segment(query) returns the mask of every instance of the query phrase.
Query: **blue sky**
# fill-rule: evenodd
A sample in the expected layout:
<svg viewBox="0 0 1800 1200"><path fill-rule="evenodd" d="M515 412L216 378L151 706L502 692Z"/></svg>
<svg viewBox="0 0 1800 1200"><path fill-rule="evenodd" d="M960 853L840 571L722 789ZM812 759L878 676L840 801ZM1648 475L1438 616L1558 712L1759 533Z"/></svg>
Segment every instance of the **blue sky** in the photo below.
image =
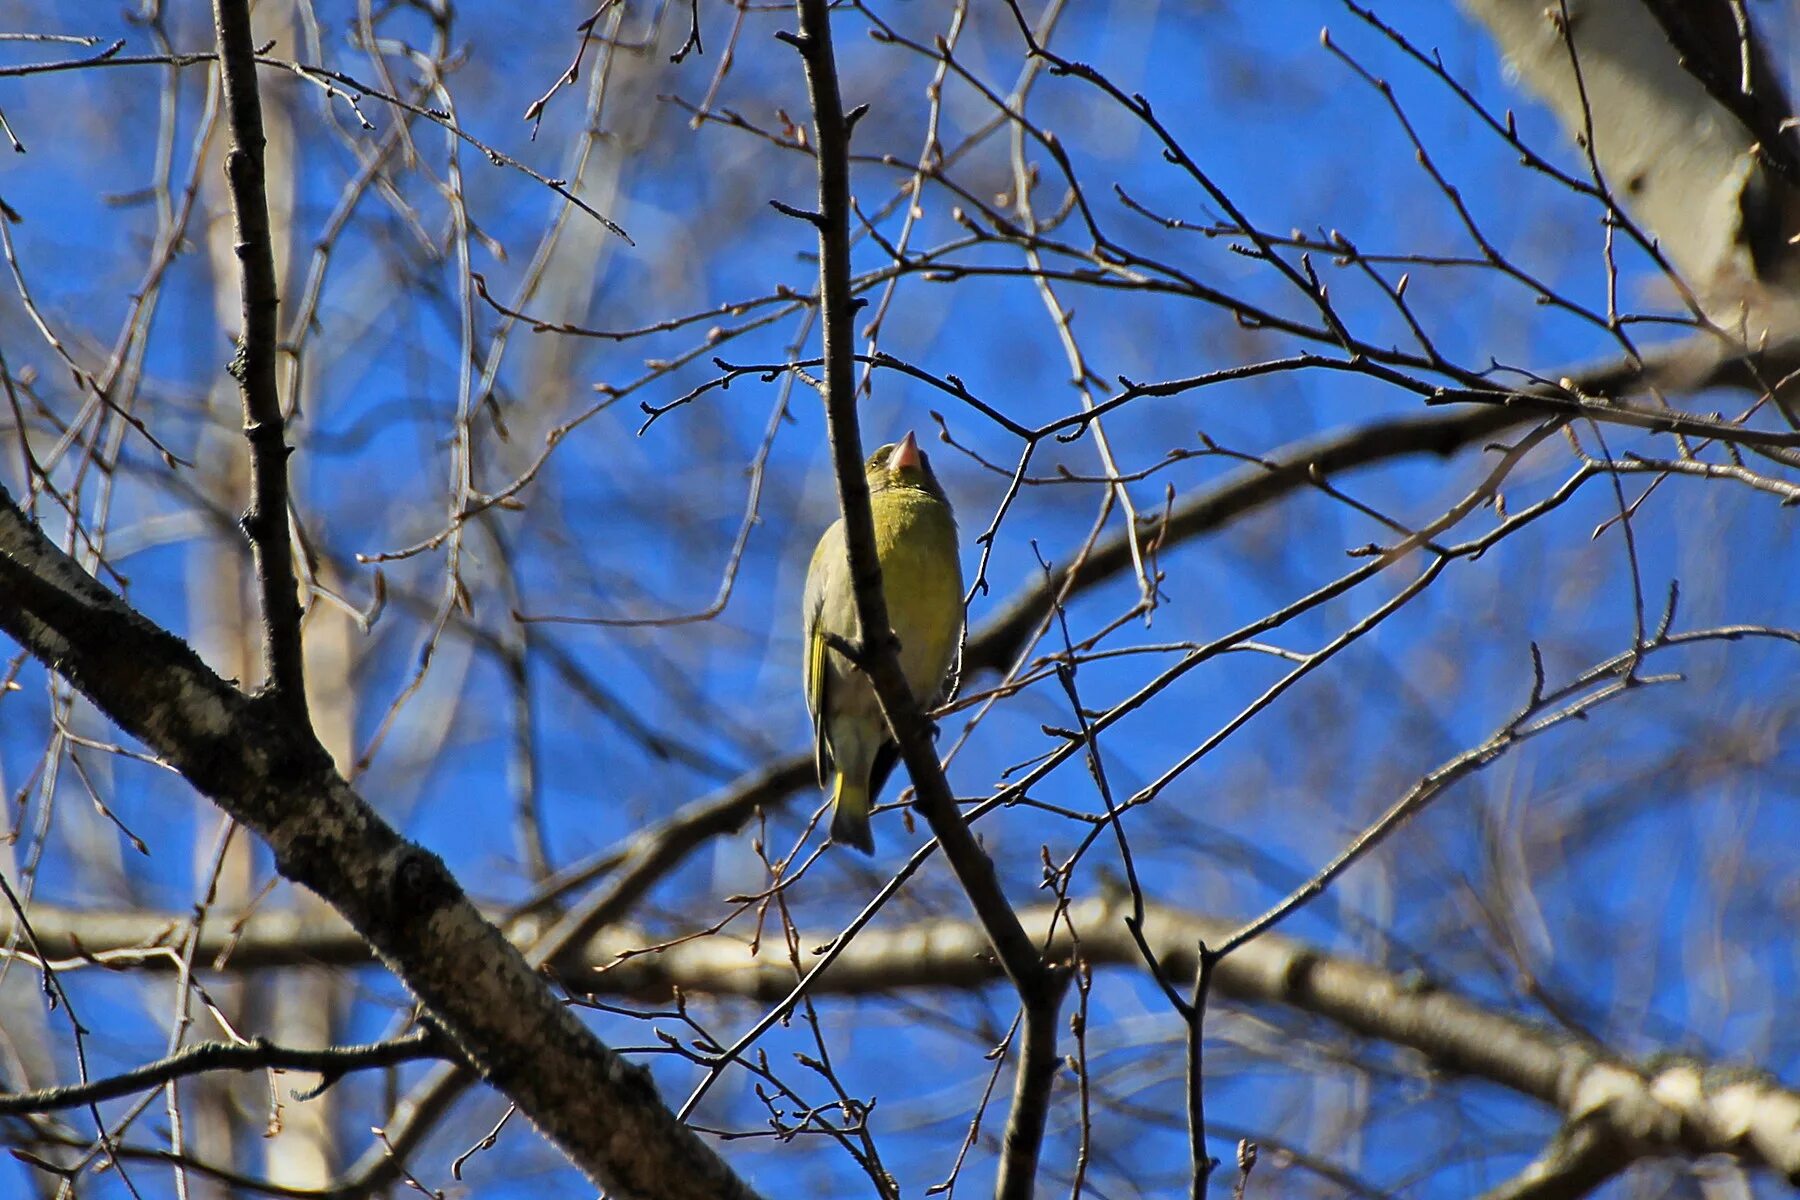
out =
<svg viewBox="0 0 1800 1200"><path fill-rule="evenodd" d="M1796 1045L1770 1008L1793 989L1794 823L1793 652L1739 644L1671 654L1688 683L1630 697L1521 750L1450 794L1285 929L1329 949L1428 970L1487 1002L1534 1018L1475 898L1494 894L1498 849L1529 848L1535 890L1510 912L1541 982L1623 1050L1687 1049L1794 1077ZM1619 531L1588 536L1618 505L1599 483L1543 524L1468 562L1185 774L1141 825L1140 869L1165 901L1247 918L1307 875L1423 772L1493 731L1529 694L1531 642L1559 679L1630 644L1631 582ZM1599 213L1516 159L1439 85L1336 3L1172 5L1071 8L1055 44L1150 98L1172 132L1251 219L1270 232L1339 230L1367 252L1468 255L1472 247L1379 96L1319 44L1319 31L1383 78L1496 247L1563 293L1604 306ZM545 824L557 863L577 861L734 776L807 744L798 688L798 595L813 540L835 513L819 403L802 386L773 442L760 514L727 608L710 624L634 629L541 625L532 629L714 770L658 760L540 663L532 676ZM752 375L640 429L639 401L669 401L716 374L707 353L575 427L512 512L469 536L465 567L481 625L516 637L508 611L634 617L698 610L711 601L745 507L745 474L781 393ZM336 554L382 555L441 526L461 369L455 256L429 257L392 207L369 203L335 246L311 345L293 481L310 532ZM655 69L626 96L662 106L633 143L635 110L607 110L601 156L623 179L606 205L635 247L578 224L533 312L602 329L636 325L812 282L809 236L764 203L811 196L810 160L716 123L690 132L660 95L702 98L732 14L704 4L708 55ZM1327 1063L1330 1032L1288 1013L1225 1011L1207 1095L1225 1123L1309 1145L1383 1187L1459 1196L1516 1170L1556 1127L1543 1109L1477 1084L1442 1102L1402 1057L1361 1047L1367 1076ZM25 219L11 231L36 301L87 361L102 361L142 273L155 211L127 199L154 178L159 71L116 68L0 81L0 105L30 152L0 160L0 196ZM507 802L510 691L498 665L449 640L358 785L389 818L446 858L472 893L501 902L525 893ZM875 1126L909 1196L942 1178L986 1069L973 1028L1011 1021L1008 993L825 1005L850 1089L880 1096ZM115 816L151 845L147 860L119 848L69 771L48 813L35 792L10 809L15 829L47 821L38 899L187 910L217 813L156 769L91 755ZM1328 497L1307 493L1166 554L1163 605L1112 644L1207 640L1283 605L1354 565L1343 554L1385 531ZM1636 519L1638 559L1651 614L1679 579L1682 625L1792 623L1800 572L1791 516L1748 490L1670 481ZM1160 162L1146 132L1075 79L1045 77L1030 110L1067 145L1104 226L1206 282L1293 316L1307 313L1272 272L1211 237L1159 228L1117 202L1115 183L1148 209L1202 224L1218 215L1190 179ZM1015 278L932 282L903 282L881 343L1035 424L1077 406L1055 330L1030 286ZM1416 397L1350 374L1294 372L1136 404L1108 421L1126 471L1208 438L1249 454L1419 406ZM584 117L579 89L553 100L536 142L519 115L565 64L584 5L459 7L455 37L468 59L450 82L465 129L545 174L564 175ZM628 343L515 332L495 392L514 439L483 435L477 468L484 488L511 479L555 427L697 338L688 328ZM1413 269L1407 297L1448 357L1555 373L1618 354L1611 338L1486 271ZM1295 345L1191 300L1063 287L1097 376L1167 380L1293 352ZM174 630L205 639L195 574L234 552L228 529L175 518L188 503L130 437L113 513L133 603ZM176 258L147 342L142 400L160 437L190 459L218 451L201 433L227 351L204 252ZM1191 675L1103 745L1115 787L1128 793L1157 776L1280 676L1279 660L1228 654ZM1096 1069L1153 1108L1179 1115L1177 1030L1142 975L1110 970L1095 983ZM1081 544L1100 504L1092 485L1027 487L1003 526L971 626ZM1510 86L1490 44L1445 4L1379 8L1557 163L1577 165L1550 116ZM848 10L837 18L847 101L873 105L859 140L916 155L931 63L874 43ZM474 244L470 260L497 298L515 294L556 197L464 148L469 215L507 254ZM291 295L353 164L354 121L290 82L300 153ZM167 991L86 972L73 983L97 1072L160 1054ZM998 708L951 767L959 795L985 796L1003 769L1049 749L1067 706L1052 682ZM773 126L806 110L795 61L768 36L786 17L753 13L718 103ZM746 834L694 858L654 894L646 922L673 933L720 917L723 896L763 880ZM359 750L416 671L429 619L396 603L355 651ZM861 415L871 444L944 416L960 444L1010 465L1017 442L943 396L881 373ZM1095 1165L1097 1195L1179 1194L1186 1133L1110 1113L1098 1128L1130 1157ZM1423 522L1476 482L1481 458L1408 462L1341 481L1364 504ZM919 839L886 815L874 867L833 854L796 897L808 929L836 928ZM1039 844L1065 855L1080 831L1016 808L980 826L1016 899L1037 900ZM574 1175L518 1129L470 1167L479 1195L580 1192ZM0 707L0 791L21 792L47 740L43 673L29 665ZM848 1159L745 1140L725 1150L771 1194L849 1188ZM967 573L1006 481L935 439L927 443L961 515ZM999 6L973 15L961 55L993 87L1012 86L1018 42ZM1354 273L1318 260L1336 301L1370 342L1404 343L1406 327ZM1303 616L1279 635L1291 650L1323 644L1392 593L1400 576ZM115 10L38 2L17 26L151 43ZM1146 512L1217 483L1242 464L1196 456L1132 486ZM358 972L343 1035L378 1036L404 1006L391 978ZM56 363L7 292L0 314L7 362L62 388ZM1083 702L1104 708L1144 684L1153 655L1084 665ZM486 1096L414 1162L438 1186L496 1100ZM734 362L782 362L802 326L791 316L718 349ZM1506 485L1513 511L1557 486L1573 465L1560 450L1535 456ZM1136 595L1125 577L1081 597L1068 614L1079 638L1112 620ZM446 559L435 552L383 566L392 591L437 599ZM884 921L960 909L941 872L928 872ZM1078 761L1033 789L1038 800L1092 810L1099 800ZM352 5L318 5L329 56L360 77L368 64L344 45ZM427 240L444 241L450 215L427 179L403 184ZM902 31L929 41L948 20L941 4L875 5ZM988 119L985 102L955 83L945 93L946 144ZM717 1091L706 1120L753 1126L761 1109L740 1080ZM1001 137L960 175L990 196L1012 185ZM1098 469L1089 439L1045 446L1037 474ZM1660 312L1668 299L1642 260L1624 260L1626 303ZM199 112L200 73L184 75L174 161L184 170ZM898 171L862 164L854 177L866 213L891 195ZM930 191L916 246L955 236L947 196ZM207 23L186 4L171 13L176 46L203 46ZM806 795L769 819L784 848L812 810ZM601 1017L595 1027L622 1045L647 1041L645 1021ZM715 1029L742 1030L759 1009L705 1002ZM1051 1134L1046 1192L1073 1155L1062 1123ZM4 62L39 61L74 49L11 43ZM1061 201L1052 166L1039 149L1041 212ZM798 1024L765 1042L775 1058L809 1044ZM693 1073L659 1060L665 1093L684 1096ZM1479 1135L1491 1153L1444 1163L1445 1147ZM373 569L346 563L348 593L367 601ZM962 1187L985 1190L993 1158L978 1150ZM418 127L425 161L444 170L442 134ZM1017 252L989 246L961 261L1016 264ZM962 1033L928 1025L912 1003L938 1007ZM167 1175L137 1170L139 1191L164 1195ZM504 537L517 579L507 582L489 528ZM429 36L421 18L399 16L392 35ZM5 1163L0 1189L24 1187L24 1166ZM476 304L482 351L497 314ZM367 1106L376 1088L356 1080L342 1091ZM1651 444L1608 431L1614 451ZM345 1116L353 1153L367 1121ZM1354 1137L1333 1121L1367 1111ZM865 240L856 268L884 262Z"/></svg>

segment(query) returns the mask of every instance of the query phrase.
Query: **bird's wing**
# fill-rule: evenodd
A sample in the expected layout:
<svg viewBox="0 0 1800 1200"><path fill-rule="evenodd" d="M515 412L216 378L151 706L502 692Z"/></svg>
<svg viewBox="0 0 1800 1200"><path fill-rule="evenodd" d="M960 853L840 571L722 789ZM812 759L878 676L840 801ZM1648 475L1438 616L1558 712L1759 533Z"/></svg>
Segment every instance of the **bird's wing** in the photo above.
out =
<svg viewBox="0 0 1800 1200"><path fill-rule="evenodd" d="M961 688L964 659L967 642L967 629L965 624L959 628L956 645L943 681L937 693L928 706L928 710L945 705L955 699Z"/></svg>
<svg viewBox="0 0 1800 1200"><path fill-rule="evenodd" d="M826 787L831 767L831 759L825 720L828 702L826 694L830 674L826 669L828 650L821 625L821 617L831 564L832 531L828 530L816 547L809 569L803 601L805 623L803 664L806 702L813 723L815 766L819 786Z"/></svg>

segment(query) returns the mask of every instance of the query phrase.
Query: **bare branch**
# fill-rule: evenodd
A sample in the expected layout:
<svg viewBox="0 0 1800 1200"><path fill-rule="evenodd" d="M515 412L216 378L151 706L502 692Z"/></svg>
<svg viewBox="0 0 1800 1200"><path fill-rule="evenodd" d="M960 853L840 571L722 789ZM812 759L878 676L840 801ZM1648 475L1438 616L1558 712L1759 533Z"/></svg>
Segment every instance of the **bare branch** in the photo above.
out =
<svg viewBox="0 0 1800 1200"><path fill-rule="evenodd" d="M1048 965L1025 933L1000 885L992 863L967 826L939 765L929 723L901 673L881 580L856 404L849 239L849 145L851 124L843 109L830 30L828 0L797 0L799 33L785 36L801 52L814 114L819 212L814 218L820 248L821 310L827 422L860 628L865 631L860 665L869 677L914 784L918 803L1018 993L1024 1010L1022 1048L996 1188L1001 1200L1029 1200L1037 1187L1037 1163L1057 1064L1055 1023L1069 973Z"/></svg>
<svg viewBox="0 0 1800 1200"><path fill-rule="evenodd" d="M1634 1157L1615 1132L1599 1121L1579 1119L1560 1129L1545 1150L1522 1173L1483 1194L1480 1200L1579 1200L1631 1165Z"/></svg>
<svg viewBox="0 0 1800 1200"><path fill-rule="evenodd" d="M225 109L230 139L225 159L235 221L244 322L230 370L240 385L251 457L251 496L242 520L255 559L263 618L265 684L274 707L288 720L303 724L307 719L300 607L289 532L287 462L290 452L276 379L278 297L264 173L265 142L248 0L215 0L214 12Z"/></svg>
<svg viewBox="0 0 1800 1200"><path fill-rule="evenodd" d="M126 1072L75 1085L14 1094L0 1093L0 1116L44 1112L118 1098L160 1086L172 1080L215 1071L296 1070L324 1074L327 1086L344 1073L445 1056L453 1050L429 1025L402 1037L372 1044L308 1049L277 1045L259 1038L243 1042L211 1042L191 1044L164 1058Z"/></svg>
<svg viewBox="0 0 1800 1200"><path fill-rule="evenodd" d="M131 609L50 544L0 489L0 629L58 671L122 728L158 753L206 795L268 842L279 871L329 901L426 1005L467 1057L601 1186L630 1197L748 1197L755 1194L695 1134L673 1121L645 1071L602 1044L567 1010L516 950L479 914L438 857L401 838L339 777L314 737L223 682L184 644Z"/></svg>

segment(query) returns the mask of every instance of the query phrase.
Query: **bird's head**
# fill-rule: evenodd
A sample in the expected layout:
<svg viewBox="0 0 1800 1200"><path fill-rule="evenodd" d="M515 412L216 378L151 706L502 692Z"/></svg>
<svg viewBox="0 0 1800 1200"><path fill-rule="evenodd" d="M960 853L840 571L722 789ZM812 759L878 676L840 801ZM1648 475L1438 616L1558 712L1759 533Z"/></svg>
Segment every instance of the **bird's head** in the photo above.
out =
<svg viewBox="0 0 1800 1200"><path fill-rule="evenodd" d="M868 459L865 466L869 489L873 494L890 488L907 488L925 492L947 504L945 493L932 471L928 456L918 447L914 434L909 431L901 441L880 446Z"/></svg>

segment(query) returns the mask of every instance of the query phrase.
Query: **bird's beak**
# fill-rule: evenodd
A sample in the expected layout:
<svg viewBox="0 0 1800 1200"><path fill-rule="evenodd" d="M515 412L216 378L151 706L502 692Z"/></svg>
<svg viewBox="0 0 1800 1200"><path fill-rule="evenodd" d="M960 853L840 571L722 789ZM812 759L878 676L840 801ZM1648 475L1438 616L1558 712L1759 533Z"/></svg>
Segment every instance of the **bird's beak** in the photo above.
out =
<svg viewBox="0 0 1800 1200"><path fill-rule="evenodd" d="M913 432L909 431L892 452L888 464L890 471L897 472L910 468L917 469L921 464L920 453Z"/></svg>

